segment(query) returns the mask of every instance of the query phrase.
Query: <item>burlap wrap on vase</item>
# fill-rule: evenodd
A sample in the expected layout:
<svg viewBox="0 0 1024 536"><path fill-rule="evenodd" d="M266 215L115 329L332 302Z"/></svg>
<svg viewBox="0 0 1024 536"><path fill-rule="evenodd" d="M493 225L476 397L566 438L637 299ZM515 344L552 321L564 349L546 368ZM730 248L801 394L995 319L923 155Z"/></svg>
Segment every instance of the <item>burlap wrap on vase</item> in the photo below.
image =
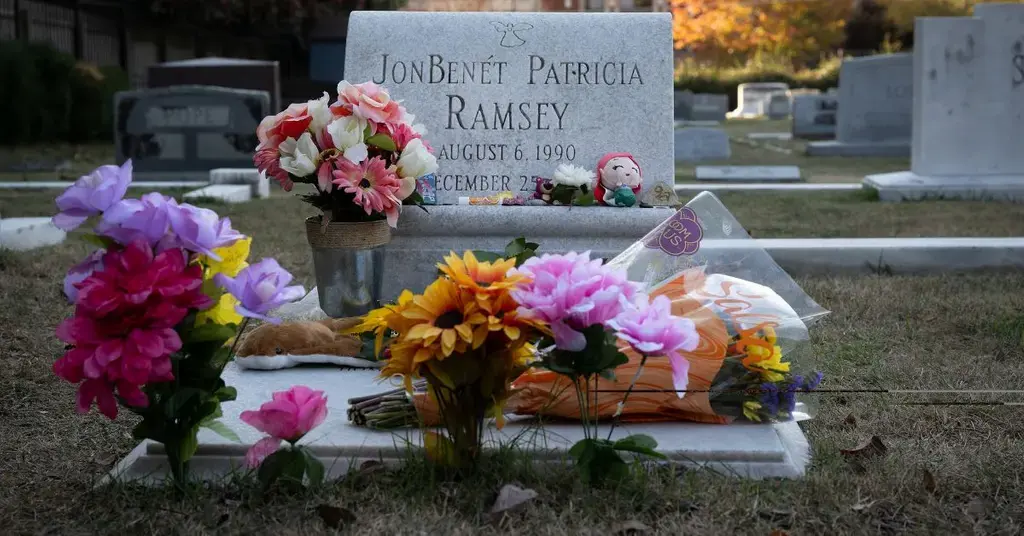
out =
<svg viewBox="0 0 1024 536"><path fill-rule="evenodd" d="M366 222L331 222L325 227L317 215L306 220L306 233L312 252L320 306L328 316L336 318L361 316L379 305L382 294L385 253L383 247L391 241L391 231L386 220Z"/></svg>

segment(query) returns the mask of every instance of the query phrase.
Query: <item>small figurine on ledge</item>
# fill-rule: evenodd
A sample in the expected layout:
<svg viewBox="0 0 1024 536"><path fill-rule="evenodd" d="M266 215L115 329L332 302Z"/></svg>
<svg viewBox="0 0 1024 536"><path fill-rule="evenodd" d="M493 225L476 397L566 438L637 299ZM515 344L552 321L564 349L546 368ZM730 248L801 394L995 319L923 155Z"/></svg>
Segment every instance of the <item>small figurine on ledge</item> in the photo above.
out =
<svg viewBox="0 0 1024 536"><path fill-rule="evenodd" d="M641 190L642 178L640 167L632 155L628 153L608 153L601 158L597 167L597 183L594 189L595 197L598 203L606 206L629 207L636 205L638 196Z"/></svg>

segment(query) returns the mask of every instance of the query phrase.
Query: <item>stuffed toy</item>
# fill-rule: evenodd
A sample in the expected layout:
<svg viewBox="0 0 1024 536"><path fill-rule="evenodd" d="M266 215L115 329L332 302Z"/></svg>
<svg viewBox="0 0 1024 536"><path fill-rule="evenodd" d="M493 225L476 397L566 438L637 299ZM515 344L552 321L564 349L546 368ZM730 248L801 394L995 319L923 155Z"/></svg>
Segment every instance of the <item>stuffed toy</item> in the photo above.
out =
<svg viewBox="0 0 1024 536"><path fill-rule="evenodd" d="M639 165L630 153L608 153L602 157L598 163L596 174L597 179L594 189L595 200L601 205L623 207L631 207L635 205L642 186L642 174Z"/></svg>
<svg viewBox="0 0 1024 536"><path fill-rule="evenodd" d="M357 357L362 354L363 342L359 336L341 335L339 331L360 323L359 317L302 322L288 322L280 324L263 324L244 335L237 350L235 360L239 367L247 369L273 370L292 367L301 364L330 364L364 368L379 368L381 363Z"/></svg>

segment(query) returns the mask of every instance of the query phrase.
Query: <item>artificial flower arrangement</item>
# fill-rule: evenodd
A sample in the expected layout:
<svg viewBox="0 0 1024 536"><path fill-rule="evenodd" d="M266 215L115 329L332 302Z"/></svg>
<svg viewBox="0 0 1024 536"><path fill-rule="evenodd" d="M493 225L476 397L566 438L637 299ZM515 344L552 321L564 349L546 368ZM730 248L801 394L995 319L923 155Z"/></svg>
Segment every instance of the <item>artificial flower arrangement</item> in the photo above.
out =
<svg viewBox="0 0 1024 536"><path fill-rule="evenodd" d="M723 424L740 420L771 422L809 418L809 409L796 401L796 393L816 390L822 373L804 376L793 371L792 360L807 345L807 326L826 314L740 228L713 195L704 192L690 203L709 215L704 226L689 204L608 264L580 253L534 256L537 245L518 239L502 257L491 254L484 263L479 252L447 257L441 268L445 276L432 285L445 285L465 303L478 303L478 297L502 288L502 315L484 309L479 315L457 316L468 325L458 326L448 340L471 342L475 333L501 332L512 322L524 350L534 347L530 355L518 355L506 372L528 367L508 384L487 384L492 397L485 413L503 419L502 414L567 418L583 421L585 438L569 450L586 479L625 475L624 451L659 458L654 439L643 435L611 440L617 422L688 421ZM404 376L408 395L392 392L351 401L349 420L374 428L442 424L447 428L452 399L439 404L434 393L436 381L423 369L443 363L444 354L412 354L402 345L418 338L444 345L437 321L447 317L455 302L439 302L405 292L397 304L371 313L359 329L375 329L390 359L382 374ZM728 228L735 246L696 257L705 229ZM771 281L771 287L733 276L729 272ZM598 422L611 423L607 436L598 435ZM417 311L426 303L432 304L430 316ZM427 382L414 384L412 379L424 376Z"/></svg>
<svg viewBox="0 0 1024 536"><path fill-rule="evenodd" d="M321 98L291 105L286 110L262 120L257 131L259 143L253 160L260 172L275 180L288 192L296 182L314 185L316 191L302 198L322 211L324 222L358 222L385 219L391 227L395 227L403 204L422 204L422 198L416 191L417 179L433 173L438 169L432 148L421 138L426 131L422 125L414 124L414 117L382 87L372 82L357 84L341 81L337 88L337 99L332 103L326 91Z"/></svg>
<svg viewBox="0 0 1024 536"><path fill-rule="evenodd" d="M243 411L240 416L242 421L267 435L252 446L246 453L246 465L257 470L256 476L265 490L279 480L294 486L301 486L307 482L315 487L324 480L325 469L321 461L307 448L296 444L309 432L324 422L328 413L327 399L321 391L298 385L287 390L272 393L272 400L263 404L256 410ZM288 443L283 449L281 443Z"/></svg>
<svg viewBox="0 0 1024 536"><path fill-rule="evenodd" d="M197 449L197 433L202 426L236 441L238 437L219 421L221 403L235 399L236 391L221 379L222 370L232 356L232 343L250 317L273 322L267 312L304 296L303 287L289 285L293 277L270 258L247 264L251 239L233 229L228 218L220 218L214 211L182 203L154 191L136 199L123 198L131 180L132 166L130 160L121 166L104 165L67 188L55 201L60 212L52 219L57 227L70 232L91 221L96 225L83 236L100 247L68 272L63 290L74 307L74 315L58 325L56 336L68 345L65 354L53 364L55 375L78 386L76 407L79 413L87 413L94 403L107 418L116 419L119 405L143 417L132 433L136 439L150 439L164 444L174 480L180 484L186 480L189 460Z"/></svg>

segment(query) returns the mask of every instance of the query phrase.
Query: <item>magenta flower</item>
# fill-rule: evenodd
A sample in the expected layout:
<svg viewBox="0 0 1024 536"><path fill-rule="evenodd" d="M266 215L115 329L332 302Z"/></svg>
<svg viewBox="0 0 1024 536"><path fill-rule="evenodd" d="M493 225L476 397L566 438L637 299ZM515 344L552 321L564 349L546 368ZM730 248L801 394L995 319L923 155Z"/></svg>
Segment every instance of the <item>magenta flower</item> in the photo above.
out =
<svg viewBox="0 0 1024 536"><path fill-rule="evenodd" d="M222 260L212 250L229 245L244 237L244 235L234 230L228 218L221 218L212 210L183 203L168 210L169 221L173 236L170 241L174 247L181 247L187 250L204 254L217 261Z"/></svg>
<svg viewBox="0 0 1024 536"><path fill-rule="evenodd" d="M100 166L90 174L80 178L55 199L59 212L52 220L55 226L66 231L70 231L78 227L90 217L102 213L118 202L122 200L131 181L132 169L131 161L127 160L121 167L110 165Z"/></svg>
<svg viewBox="0 0 1024 536"><path fill-rule="evenodd" d="M96 230L98 234L108 237L123 245L128 245L140 238L153 247L165 238L169 229L169 211L177 206L176 201L157 192L150 192L137 199L124 199L116 203L105 212Z"/></svg>
<svg viewBox="0 0 1024 536"><path fill-rule="evenodd" d="M64 280L63 290L69 302L73 304L77 301L78 291L78 285L90 276L94 271L102 269L102 260L106 250L99 249L95 251L91 254L83 261L75 265L68 271Z"/></svg>
<svg viewBox="0 0 1024 536"><path fill-rule="evenodd" d="M214 282L241 302L234 309L244 317L255 318L277 324L281 319L267 317L266 313L283 305L301 298L306 294L302 285L288 286L294 276L279 266L276 260L268 258L246 267L234 279L222 273L214 275Z"/></svg>
<svg viewBox="0 0 1024 536"><path fill-rule="evenodd" d="M240 420L268 435L252 446L246 455L247 466L257 467L265 458L279 449L282 441L294 444L310 431L318 426L325 420L327 413L327 400L322 391L315 391L305 386L293 386L290 390L272 393L272 401L262 404L258 410L248 410L241 413Z"/></svg>
<svg viewBox="0 0 1024 536"><path fill-rule="evenodd" d="M520 305L518 314L547 323L551 328L557 348L569 351L582 351L586 346L586 340L581 330L595 324L605 325L623 311L623 299L631 302L640 291L640 285L627 280L625 271L611 268L602 264L600 259L589 259L590 251L579 254L572 252L562 255L547 254L529 259L511 272L526 275L528 279L512 290L511 295Z"/></svg>
<svg viewBox="0 0 1024 536"><path fill-rule="evenodd" d="M639 352L647 356L666 356L669 360L673 373L673 383L679 397L683 397L688 381L689 361L678 353L679 350L692 351L699 345L700 337L692 320L671 315L671 300L665 296L658 296L648 303L648 298L642 294L637 296L632 306L626 305L622 313L608 322L609 327L616 330L618 337L631 345Z"/></svg>

